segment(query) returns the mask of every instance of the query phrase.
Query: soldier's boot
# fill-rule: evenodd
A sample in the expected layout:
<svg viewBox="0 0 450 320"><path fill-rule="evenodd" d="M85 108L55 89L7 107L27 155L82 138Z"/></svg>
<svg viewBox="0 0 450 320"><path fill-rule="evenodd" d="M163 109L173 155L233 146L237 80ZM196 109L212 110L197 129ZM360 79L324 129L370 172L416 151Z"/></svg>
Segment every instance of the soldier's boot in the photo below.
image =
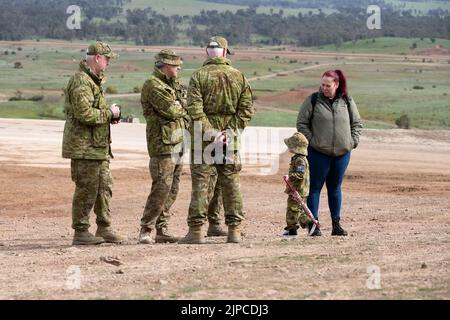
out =
<svg viewBox="0 0 450 320"><path fill-rule="evenodd" d="M107 243L115 243L117 244L122 242L126 240L125 238L119 235L114 231L113 231L111 227L98 226L95 236L103 238Z"/></svg>
<svg viewBox="0 0 450 320"><path fill-rule="evenodd" d="M226 236L228 235L227 231L223 230L220 224L213 223L209 223L209 226L207 232L207 236L210 237Z"/></svg>
<svg viewBox="0 0 450 320"><path fill-rule="evenodd" d="M308 235L311 236L321 236L322 234L320 229L316 226L315 226L313 222L309 222L307 227L308 231Z"/></svg>
<svg viewBox="0 0 450 320"><path fill-rule="evenodd" d="M101 237L97 237L91 234L89 231L85 230L75 230L72 245L96 245L104 243L106 241Z"/></svg>
<svg viewBox="0 0 450 320"><path fill-rule="evenodd" d="M227 243L238 243L242 242L242 234L239 225L229 225L228 228L228 232Z"/></svg>
<svg viewBox="0 0 450 320"><path fill-rule="evenodd" d="M190 226L188 232L185 237L179 240L178 243L183 244L201 244L205 243L204 236L204 234L202 230L202 225L197 225L195 226Z"/></svg>
<svg viewBox="0 0 450 320"><path fill-rule="evenodd" d="M151 229L144 226L142 226L140 230L139 237L139 243L144 244L150 244L154 241L152 241L151 233Z"/></svg>
<svg viewBox="0 0 450 320"><path fill-rule="evenodd" d="M155 238L155 242L158 243L175 243L179 241L181 237L177 237L169 233L168 229L166 228L160 228L162 229L157 229L157 232Z"/></svg>
<svg viewBox="0 0 450 320"><path fill-rule="evenodd" d="M332 222L332 231L331 235L334 236L346 236L348 235L347 231L346 231L340 226L339 219L333 219Z"/></svg>

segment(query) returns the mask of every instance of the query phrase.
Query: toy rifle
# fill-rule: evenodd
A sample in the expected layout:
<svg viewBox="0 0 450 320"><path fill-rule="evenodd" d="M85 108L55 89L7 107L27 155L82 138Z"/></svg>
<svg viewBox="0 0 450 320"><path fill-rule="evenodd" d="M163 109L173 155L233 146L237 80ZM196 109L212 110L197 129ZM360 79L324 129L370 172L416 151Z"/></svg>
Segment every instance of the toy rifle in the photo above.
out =
<svg viewBox="0 0 450 320"><path fill-rule="evenodd" d="M320 230L320 225L318 221L314 217L310 210L297 191L289 180L289 176L284 174L283 179L287 185L290 191L289 195L303 208L307 216L311 219L312 219L314 226L309 232L310 234L314 232L315 228L319 228Z"/></svg>

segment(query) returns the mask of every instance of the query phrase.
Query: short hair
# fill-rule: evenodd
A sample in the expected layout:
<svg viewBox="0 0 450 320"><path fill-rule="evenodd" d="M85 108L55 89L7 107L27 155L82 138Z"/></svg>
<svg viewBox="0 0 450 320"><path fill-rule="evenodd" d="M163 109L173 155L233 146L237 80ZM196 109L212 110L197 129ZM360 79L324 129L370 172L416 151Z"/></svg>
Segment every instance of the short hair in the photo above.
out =
<svg viewBox="0 0 450 320"><path fill-rule="evenodd" d="M157 61L156 63L155 61L155 67L159 69L160 69L166 64L161 61Z"/></svg>

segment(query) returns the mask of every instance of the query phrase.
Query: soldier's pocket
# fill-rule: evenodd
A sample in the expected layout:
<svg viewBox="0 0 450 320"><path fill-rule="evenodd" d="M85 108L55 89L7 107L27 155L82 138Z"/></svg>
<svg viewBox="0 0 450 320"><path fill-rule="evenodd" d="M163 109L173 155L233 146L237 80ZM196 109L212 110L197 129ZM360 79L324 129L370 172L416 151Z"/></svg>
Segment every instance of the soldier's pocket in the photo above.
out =
<svg viewBox="0 0 450 320"><path fill-rule="evenodd" d="M109 125L103 125L99 126L96 126L92 128L92 138L93 146L96 147L104 147L108 146L109 142L109 135L108 133Z"/></svg>
<svg viewBox="0 0 450 320"><path fill-rule="evenodd" d="M175 120L177 121L172 121L162 124L161 125L161 130L162 142L165 144L170 145L177 144L183 141L183 132L182 127L179 123L179 121L184 121L182 120Z"/></svg>

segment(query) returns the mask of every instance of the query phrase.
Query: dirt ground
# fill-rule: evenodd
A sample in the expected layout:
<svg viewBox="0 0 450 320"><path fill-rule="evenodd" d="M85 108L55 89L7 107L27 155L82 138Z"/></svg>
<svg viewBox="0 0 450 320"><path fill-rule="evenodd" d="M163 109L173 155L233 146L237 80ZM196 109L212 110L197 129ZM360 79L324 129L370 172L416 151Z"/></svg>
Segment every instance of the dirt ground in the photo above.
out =
<svg viewBox="0 0 450 320"><path fill-rule="evenodd" d="M343 188L342 224L349 232L349 237L331 237L330 219L324 193L321 202L320 216L323 237L307 237L304 232L295 240L286 240L280 236L284 225L286 197L281 177L288 165L289 156L283 153L280 158L280 171L277 175L264 176L247 173L242 176L241 183L247 219L245 223L245 236L243 244L226 244L226 237L208 238L205 245L157 244L137 245L139 222L150 187L150 178L145 166L128 169L112 165L115 181L112 206L113 226L129 239L124 245L71 246L72 235L70 211L73 190L68 163L52 168L47 165L24 165L20 157L33 157L27 150L30 146L13 146L4 135L0 141L0 152L14 154L14 158L0 157L0 299L388 299L450 299L450 132L441 131L391 130L365 130L359 147L353 153ZM186 219L191 190L189 171L186 165L182 178L180 192L172 211L171 230L180 237L187 232ZM117 257L121 264L117 266L106 263L100 257ZM93 214L91 231L96 231ZM123 151L113 161L120 161ZM60 146L55 140L55 151ZM140 157L146 157L144 149Z"/></svg>

